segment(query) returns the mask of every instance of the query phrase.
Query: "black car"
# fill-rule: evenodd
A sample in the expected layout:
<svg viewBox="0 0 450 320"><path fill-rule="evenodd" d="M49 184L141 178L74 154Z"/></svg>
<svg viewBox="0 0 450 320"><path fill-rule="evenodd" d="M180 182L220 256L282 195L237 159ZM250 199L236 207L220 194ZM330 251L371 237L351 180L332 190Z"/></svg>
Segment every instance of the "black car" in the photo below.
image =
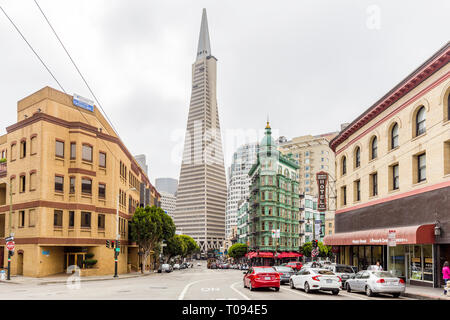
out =
<svg viewBox="0 0 450 320"><path fill-rule="evenodd" d="M342 286L344 289L345 282L349 279L354 277L356 273L354 271L353 267L348 265L338 264L333 264L325 267L327 269L333 272L342 279Z"/></svg>
<svg viewBox="0 0 450 320"><path fill-rule="evenodd" d="M280 284L287 283L289 283L290 277L295 274L295 270L290 267L284 266L273 266L274 269L279 273L280 277Z"/></svg>

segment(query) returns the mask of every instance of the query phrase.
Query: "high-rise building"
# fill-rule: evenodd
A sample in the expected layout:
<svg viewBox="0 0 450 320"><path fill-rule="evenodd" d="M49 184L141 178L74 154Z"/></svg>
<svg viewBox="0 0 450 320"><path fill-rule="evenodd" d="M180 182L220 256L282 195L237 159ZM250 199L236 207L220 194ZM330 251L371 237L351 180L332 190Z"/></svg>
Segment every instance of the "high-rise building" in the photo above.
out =
<svg viewBox="0 0 450 320"><path fill-rule="evenodd" d="M155 181L155 185L156 189L160 192L165 192L174 195L176 194L178 186L178 180L173 178L157 178Z"/></svg>
<svg viewBox="0 0 450 320"><path fill-rule="evenodd" d="M232 228L237 226L237 222L238 202L241 200L245 200L249 195L250 177L249 179L248 172L256 161L258 149L258 143L253 143L251 144L246 144L238 148L236 152L233 155L232 163L228 170L228 185L227 200L225 224L225 233L228 238L231 234Z"/></svg>
<svg viewBox="0 0 450 320"><path fill-rule="evenodd" d="M216 98L216 64L217 60L211 53L206 11L203 9L202 19L196 60L192 66L192 89L183 156L178 187L176 208L174 218L177 228L182 229L183 233L192 237L197 241L203 254L212 249L221 249L225 236L225 211L227 190L220 130L219 116Z"/></svg>
<svg viewBox="0 0 450 320"><path fill-rule="evenodd" d="M135 159L147 175L148 175L148 166L146 160L146 156L143 154L138 155L134 156Z"/></svg>
<svg viewBox="0 0 450 320"><path fill-rule="evenodd" d="M161 207L169 216L173 218L176 206L176 195L164 191L160 191L161 199Z"/></svg>

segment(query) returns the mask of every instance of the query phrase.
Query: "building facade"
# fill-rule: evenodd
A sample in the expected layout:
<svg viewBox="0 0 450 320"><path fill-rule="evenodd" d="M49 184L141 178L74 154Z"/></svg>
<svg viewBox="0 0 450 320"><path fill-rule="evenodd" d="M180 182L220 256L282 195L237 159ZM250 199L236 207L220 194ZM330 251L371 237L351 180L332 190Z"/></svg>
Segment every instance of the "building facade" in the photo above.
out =
<svg viewBox="0 0 450 320"><path fill-rule="evenodd" d="M336 151L336 164L338 201L335 219L335 235L325 236L325 243L335 247L341 263L357 265L362 269L380 259L384 267L411 283L432 286L442 285L442 263L450 258L450 128L449 105L450 79L450 44L446 45L339 133L330 143L330 147ZM388 243L389 234L396 238L395 242Z"/></svg>
<svg viewBox="0 0 450 320"><path fill-rule="evenodd" d="M188 235L195 239L204 255L211 250L217 250L223 247L223 242L225 238L225 217L227 189L222 148L218 108L216 97L216 65L217 59L211 55L206 9L203 9L201 28L196 60L192 66L192 92L188 118L186 135L177 194L177 200L174 218L177 228L182 229L184 234Z"/></svg>
<svg viewBox="0 0 450 320"><path fill-rule="evenodd" d="M138 247L129 240L128 223L140 201L140 184L151 191L152 187L146 175L94 105L91 111L75 106L73 97L48 86L17 102L17 123L6 127L7 134L0 137L0 154L4 151L6 162L0 164L0 237L5 238L13 232L16 244L15 253L12 259L12 274L39 277L64 272L71 264L82 268L82 274L114 274L113 250L105 247L106 239L115 240L118 226L122 248L119 257L119 273L128 272L130 267L137 269L138 261ZM3 239L0 243L0 266L6 266L8 253ZM97 264L91 269L85 269L84 261L87 254L93 254ZM158 203L158 195L155 189L150 195L152 203ZM12 193L12 213L10 213L10 189ZM119 205L119 220L117 225L116 214Z"/></svg>
<svg viewBox="0 0 450 320"><path fill-rule="evenodd" d="M160 192L161 198L161 207L173 220L175 210L176 208L176 195L163 191Z"/></svg>
<svg viewBox="0 0 450 320"><path fill-rule="evenodd" d="M300 245L302 245L313 240L323 241L324 234L325 230L325 213L317 211L317 197L309 195L305 195L304 197L301 197L300 216L299 222L300 224L299 231L300 229ZM316 230L318 223L320 223L320 227Z"/></svg>
<svg viewBox="0 0 450 320"><path fill-rule="evenodd" d="M272 258L277 251L299 251L299 215L300 199L298 187L298 168L293 159L283 155L277 150L275 141L271 136L271 128L267 122L265 135L260 144L256 163L249 172L251 183L248 210L248 231L247 240L250 250L267 253L264 257ZM279 230L279 237L272 237L272 230Z"/></svg>
<svg viewBox="0 0 450 320"><path fill-rule="evenodd" d="M248 198L249 194L250 179L248 173L256 161L258 149L258 143L254 143L252 144L246 144L238 148L236 152L233 155L232 163L228 171L228 186L226 210L225 226L226 236L230 237L233 227L237 226L238 202L241 200Z"/></svg>
<svg viewBox="0 0 450 320"><path fill-rule="evenodd" d="M161 192L170 193L168 194L176 195L178 186L178 180L173 178L157 178L155 181L155 186L158 191Z"/></svg>

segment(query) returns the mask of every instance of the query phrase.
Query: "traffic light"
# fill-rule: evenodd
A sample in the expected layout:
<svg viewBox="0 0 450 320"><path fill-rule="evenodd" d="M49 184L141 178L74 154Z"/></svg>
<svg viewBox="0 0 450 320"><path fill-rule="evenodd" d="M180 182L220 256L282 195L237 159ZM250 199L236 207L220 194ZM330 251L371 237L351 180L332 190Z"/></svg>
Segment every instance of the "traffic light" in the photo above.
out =
<svg viewBox="0 0 450 320"><path fill-rule="evenodd" d="M115 247L120 247L120 240L117 240L117 246Z"/></svg>
<svg viewBox="0 0 450 320"><path fill-rule="evenodd" d="M111 242L110 244L110 240L106 240L106 247L109 248L110 248Z"/></svg>
<svg viewBox="0 0 450 320"><path fill-rule="evenodd" d="M111 248L114 248L115 246L115 241L113 240L111 240Z"/></svg>
<svg viewBox="0 0 450 320"><path fill-rule="evenodd" d="M314 247L312 248L317 248L318 246L318 240L313 240L312 246Z"/></svg>

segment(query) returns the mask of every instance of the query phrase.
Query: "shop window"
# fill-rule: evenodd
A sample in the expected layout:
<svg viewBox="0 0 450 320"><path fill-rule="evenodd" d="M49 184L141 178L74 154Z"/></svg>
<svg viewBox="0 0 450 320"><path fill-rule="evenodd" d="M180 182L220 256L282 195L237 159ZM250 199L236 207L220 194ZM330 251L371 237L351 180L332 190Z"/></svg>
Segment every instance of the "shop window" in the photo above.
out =
<svg viewBox="0 0 450 320"><path fill-rule="evenodd" d="M68 227L70 228L74 228L75 220L75 212L73 211L69 211L69 222Z"/></svg>
<svg viewBox="0 0 450 320"><path fill-rule="evenodd" d="M61 210L54 210L54 226L57 227L62 227L63 223L63 211Z"/></svg>
<svg viewBox="0 0 450 320"><path fill-rule="evenodd" d="M58 192L63 192L64 190L64 177L62 176L55 176L55 191Z"/></svg>
<svg viewBox="0 0 450 320"><path fill-rule="evenodd" d="M82 160L90 162L92 162L93 150L92 146L85 144L83 144L82 149Z"/></svg>
<svg viewBox="0 0 450 320"><path fill-rule="evenodd" d="M91 226L91 212L81 212L81 227L86 228L90 228Z"/></svg>
<svg viewBox="0 0 450 320"><path fill-rule="evenodd" d="M76 159L76 144L75 142L71 142L70 149L70 159L72 160Z"/></svg>
<svg viewBox="0 0 450 320"><path fill-rule="evenodd" d="M92 180L87 178L82 178L82 193L87 194L92 194Z"/></svg>
<svg viewBox="0 0 450 320"><path fill-rule="evenodd" d="M55 143L55 156L60 158L64 158L64 142L60 141L57 140Z"/></svg>

